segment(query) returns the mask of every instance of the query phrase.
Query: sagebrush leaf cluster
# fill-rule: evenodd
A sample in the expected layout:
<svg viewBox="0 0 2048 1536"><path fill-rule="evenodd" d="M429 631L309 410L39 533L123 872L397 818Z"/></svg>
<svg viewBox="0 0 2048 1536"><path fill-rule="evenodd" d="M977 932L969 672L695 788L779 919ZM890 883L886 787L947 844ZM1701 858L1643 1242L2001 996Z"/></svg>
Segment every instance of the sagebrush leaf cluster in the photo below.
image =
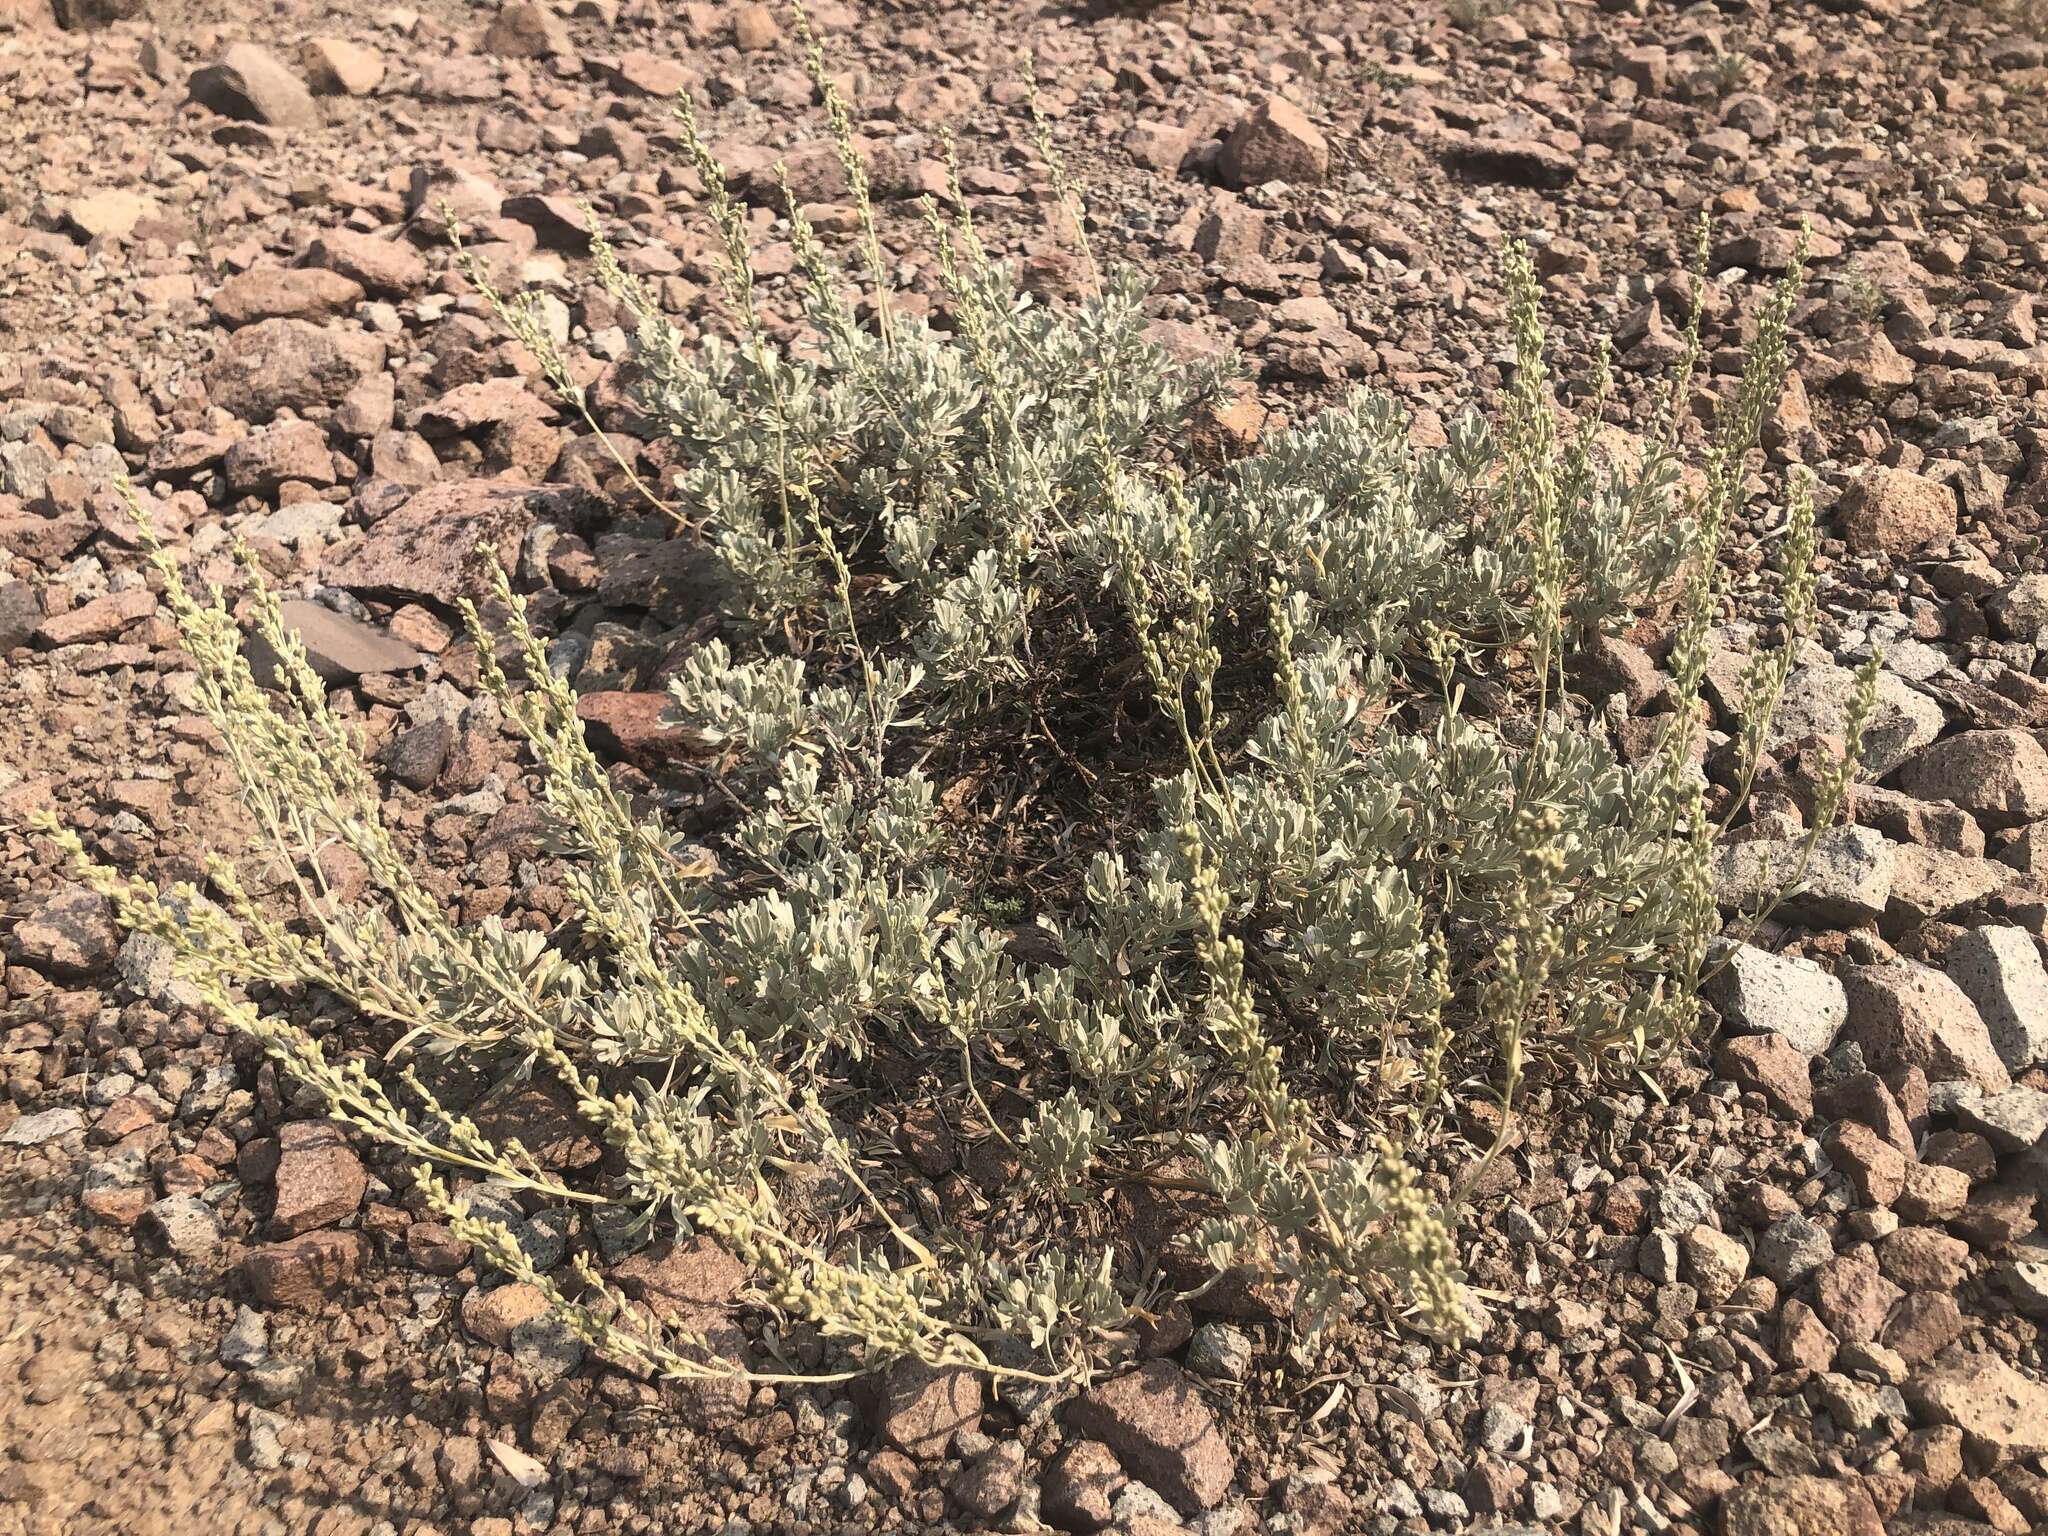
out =
<svg viewBox="0 0 2048 1536"><path fill-rule="evenodd" d="M659 1226L710 1232L754 1267L761 1300L852 1370L903 1356L1038 1377L1083 1374L1133 1344L1141 1319L1235 1271L1282 1285L1306 1330L1382 1295L1450 1337L1477 1325L1459 1276L1455 1189L1420 1170L1472 1161L1444 1113L1459 1097L1492 1099L1504 1125L1531 1071L1580 1076L1638 1064L1688 1037L1714 915L1705 857L1714 834L1692 748L1721 538L1744 495L1746 460L1781 372L1794 276L1766 305L1747 376L1686 483L1677 429L1693 365L1672 382L1669 430L1619 455L1600 446L1601 380L1576 425L1559 418L1546 375L1534 275L1518 247L1503 264L1516 342L1512 391L1423 446L1393 401L1361 394L1223 464L1190 448L1232 366L1183 366L1147 340L1140 279L1113 273L1069 307L1034 304L984 251L962 199L926 207L945 298L943 326L892 306L843 110L815 52L812 67L849 160L872 291L865 320L800 213L790 213L806 325L795 339L768 324L739 212L686 112L682 123L725 253L732 340L692 340L651 304L594 231L598 272L633 317L637 404L688 468L654 495L717 554L732 596L727 625L689 657L669 691L730 816L698 845L633 805L585 742L573 698L501 572L492 595L515 646L504 672L474 610L488 686L528 742L574 913L553 936L455 923L414 877L355 742L260 586L254 626L282 661L278 690L258 688L226 607L192 598L169 551L155 554L212 717L296 904L283 912L217 865L210 891L157 892L97 871L129 922L172 943L181 974L347 1120L421 1164L420 1191L491 1263L546 1290L572 1327L613 1355L687 1378L735 1369L629 1307L587 1261L542 1275L504 1224L469 1210L448 1176L485 1179L527 1202L625 1206ZM1674 606L1674 704L1661 747L1630 763L1562 686L1570 649L1660 597ZM571 1181L442 1104L430 1085L445 1063L553 1083L611 1149L613 1174ZM995 881L942 789L965 763L1035 772L1033 878ZM247 997L250 981L323 994L397 1039L386 1053L330 1046ZM1180 1253L1168 1263L1102 1217L1135 1192L1177 1210ZM1785 645L1812 621L1810 498L1793 497ZM578 408L589 405L520 298L486 293ZM350 903L325 885L319 851L336 842L362 858L372 892ZM952 1163L1003 1169L993 1193L914 1154L910 1127L940 1127ZM1767 716L1783 666L1752 666L1745 718Z"/></svg>

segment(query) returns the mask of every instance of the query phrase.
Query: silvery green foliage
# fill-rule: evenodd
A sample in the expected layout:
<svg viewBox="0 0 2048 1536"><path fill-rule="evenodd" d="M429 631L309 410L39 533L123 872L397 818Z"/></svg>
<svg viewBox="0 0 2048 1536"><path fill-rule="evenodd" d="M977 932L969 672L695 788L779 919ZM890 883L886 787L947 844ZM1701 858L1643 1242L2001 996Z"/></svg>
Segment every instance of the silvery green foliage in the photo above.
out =
<svg viewBox="0 0 2048 1536"><path fill-rule="evenodd" d="M1669 450L1602 456L1588 430L1562 442L1543 376L1533 271L1518 252L1507 263L1518 371L1499 426L1468 414L1428 449L1387 401L1362 395L1222 468L1186 451L1191 413L1228 370L1182 368L1146 341L1135 279L1060 312L1029 303L962 224L936 226L954 329L899 316L860 328L795 215L812 335L801 349L774 344L755 311L741 218L684 118L729 259L740 340L687 345L597 245L600 272L635 314L640 404L690 466L673 491L724 561L745 620L692 655L670 692L737 812L703 859L629 804L587 746L573 700L502 577L519 675L480 642L484 681L531 743L576 918L554 937L454 924L413 878L344 729L267 593L256 611L289 685L277 712L254 683L226 609L192 602L160 556L203 695L271 843L301 868L336 841L360 855L379 894L358 910L318 906L312 942L243 897L221 921L184 925L156 895L98 872L129 920L174 944L188 979L353 1123L420 1159L559 1202L615 1203L717 1237L756 1270L766 1299L864 1365L902 1356L1007 1371L978 1341L1007 1333L1048 1373L1079 1375L1130 1343L1136 1310L1163 1299L1155 1255L1087 1219L1133 1187L1175 1201L1181 1261L1289 1280L1307 1327L1389 1281L1419 1322L1457 1336L1474 1326L1448 1223L1456 1197L1417 1174L1453 1090L1496 1096L1503 1124L1532 1061L1593 1072L1684 1036L1712 912L1700 791L1676 730L1638 767L1552 690L1569 639L1627 613L1690 558L1676 720L1697 701L1699 643L1713 612L1712 540L1737 499L1790 299L1769 310L1736 425L1684 507ZM1061 827L1059 866L1014 928L979 914L986 879L940 801L934 769L967 753L1066 753L1046 693L1101 692L1140 740L1113 832ZM318 986L422 1049L556 1081L613 1154L597 1185L570 1185L448 1110L408 1071L394 1085L236 996L246 979ZM570 1326L611 1353L683 1377L709 1370L692 1342L649 1337L593 1273L573 1301L531 1270L512 1235L424 1178L425 1197L492 1261L547 1293ZM1016 1169L973 1223L957 1220L888 1131L908 1092ZM1496 676L1508 702L1488 718L1464 707L1460 671Z"/></svg>
<svg viewBox="0 0 2048 1536"><path fill-rule="evenodd" d="M820 288L809 309L821 342L813 358L759 345L687 342L660 314L644 314L636 331L637 403L682 450L681 501L713 529L713 544L750 612L763 621L817 608L828 588L812 551L824 537L884 562L903 626L940 697L981 695L1018 664L1034 609L1091 580L1084 540L1072 539L1063 508L1101 505L1106 469L1156 454L1182 428L1189 402L1215 385L1218 370L1181 367L1143 338L1139 283L1128 277L1066 313L1031 304L997 265L963 289L985 328L979 346L898 316L888 341L855 326Z"/></svg>
<svg viewBox="0 0 2048 1536"><path fill-rule="evenodd" d="M1210 575L1222 594L1241 586L1247 572L1274 572L1314 600L1319 621L1369 653L1391 655L1411 650L1429 633L1451 636L1467 648L1528 639L1537 555L1523 528L1528 507L1510 489L1502 442L1475 411L1450 423L1442 446L1418 448L1411 441L1409 420L1389 397L1363 393L1280 436L1199 494L1198 548L1209 552ZM1677 468L1661 453L1634 467L1576 455L1563 466L1566 616L1582 629L1608 624L1673 575L1690 544L1690 532L1677 500Z"/></svg>
<svg viewBox="0 0 2048 1536"><path fill-rule="evenodd" d="M1600 454L1590 429L1561 442L1543 385L1533 279L1511 262L1521 381L1499 429L1468 413L1427 449L1388 400L1361 394L1227 467L1196 471L1159 438L1204 386L1139 340L1134 286L1118 283L1067 321L1040 317L992 266L955 281L959 334L899 322L888 342L847 325L839 303L812 291L821 362L787 365L759 339L694 373L659 324L643 327L644 406L692 451L685 491L762 619L839 635L797 670L773 648L744 664L709 648L675 687L676 718L745 746L732 770L766 775L758 804L730 838L772 888L715 918L691 973L713 1016L817 1067L891 1032L907 1052L957 1047L960 1085L1050 1202L1090 1203L1132 1165L1191 1170L1217 1202L1198 1239L1213 1263L1264 1265L1296 1282L1305 1319L1322 1321L1355 1286L1387 1273L1442 1327L1462 1326L1450 1242L1388 1130L1426 1133L1451 1082L1491 1083L1510 1099L1532 1059L1591 1069L1681 1039L1693 1021L1702 887L1683 873L1697 800L1676 749L1624 765L1598 729L1544 703L1560 643L1626 615L1701 551L1668 446ZM966 910L976 871L950 868L923 763L962 725L1002 721L1034 668L1120 633L1136 643L1158 712L1180 733L1186 762L1156 777L1150 830L1088 857L1077 904L1030 913L1039 941L1018 947ZM1534 656L1535 707L1513 732L1470 714L1454 688L1419 713L1410 668L1487 667L1510 646ZM1263 631L1273 686L1259 711L1229 722L1217 693L1227 639ZM1373 1108L1363 1125L1327 1121L1331 1093ZM993 1109L981 1089L1029 1084L1013 1117ZM883 576L855 611L848 563Z"/></svg>

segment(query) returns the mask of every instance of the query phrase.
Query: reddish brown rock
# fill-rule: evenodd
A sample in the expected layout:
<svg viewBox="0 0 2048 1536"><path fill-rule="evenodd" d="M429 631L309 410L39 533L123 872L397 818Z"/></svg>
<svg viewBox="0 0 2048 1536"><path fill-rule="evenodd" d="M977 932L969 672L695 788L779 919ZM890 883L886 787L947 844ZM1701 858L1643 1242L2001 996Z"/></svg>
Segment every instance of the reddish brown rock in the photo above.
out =
<svg viewBox="0 0 2048 1536"><path fill-rule="evenodd" d="M1824 1262L1813 1275L1814 1308L1818 1316L1839 1339L1851 1343L1867 1343L1876 1340L1902 1294L1899 1288L1884 1278L1873 1264L1845 1254Z"/></svg>
<svg viewBox="0 0 2048 1536"><path fill-rule="evenodd" d="M267 495L291 480L318 487L335 484L333 460L321 428L303 419L279 422L233 444L223 457L223 472L230 489L240 495Z"/></svg>
<svg viewBox="0 0 2048 1536"><path fill-rule="evenodd" d="M119 949L120 935L108 900L91 890L74 886L62 888L15 924L9 948L16 962L60 979L90 976L112 963Z"/></svg>
<svg viewBox="0 0 2048 1536"><path fill-rule="evenodd" d="M535 1080L517 1086L472 1109L469 1117L478 1130L495 1143L515 1138L543 1169L573 1172L593 1165L602 1159L603 1150L569 1092L553 1083Z"/></svg>
<svg viewBox="0 0 2048 1536"><path fill-rule="evenodd" d="M614 84L621 94L666 98L694 85L697 79L693 71L677 61L640 50L633 50L622 55L613 69Z"/></svg>
<svg viewBox="0 0 2048 1536"><path fill-rule="evenodd" d="M1837 511L1838 523L1850 548L1859 553L1904 556L1932 543L1954 537L1958 527L1958 506L1952 488L1906 469L1877 466L1864 471L1845 494Z"/></svg>
<svg viewBox="0 0 2048 1536"><path fill-rule="evenodd" d="M65 612L52 615L44 620L37 630L37 638L50 647L91 644L113 640L131 625L154 614L157 604L155 596L145 588L133 588L126 591L106 594Z"/></svg>
<svg viewBox="0 0 2048 1536"><path fill-rule="evenodd" d="M1890 1280L1908 1291L1952 1291L1962 1284L1968 1273L1968 1246L1959 1239L1930 1227L1901 1227L1877 1245L1879 1269Z"/></svg>
<svg viewBox="0 0 2048 1536"><path fill-rule="evenodd" d="M1910 1378L1903 1389L1910 1405L1925 1417L1960 1428L1968 1440L1996 1459L2048 1455L2048 1386L2003 1360L1989 1354L1968 1354Z"/></svg>
<svg viewBox="0 0 2048 1536"><path fill-rule="evenodd" d="M1860 1043L1875 1069L1921 1067L1933 1082L1967 1078L1992 1093L2002 1092L2011 1080L1974 1005L1956 984L1939 971L1906 961L1884 965L1849 967L1842 976L1850 1007L1842 1038Z"/></svg>
<svg viewBox="0 0 2048 1536"><path fill-rule="evenodd" d="M376 627L310 601L294 599L280 605L285 628L299 639L313 672L328 682L350 681L363 676L407 671L420 666L422 658L414 649ZM246 644L252 670L259 681L269 683L277 662L269 646L257 635Z"/></svg>
<svg viewBox="0 0 2048 1536"><path fill-rule="evenodd" d="M1765 1034L1725 1038L1716 1050L1715 1067L1718 1073L1743 1088L1753 1089L1763 1094L1776 1110L1801 1123L1813 1114L1814 1102L1810 1074L1810 1058L1779 1034Z"/></svg>
<svg viewBox="0 0 2048 1536"><path fill-rule="evenodd" d="M354 591L451 607L463 596L481 594L481 573L472 563L472 551L483 542L508 569L515 560L520 543L536 519L569 517L578 503L577 494L509 484L465 481L424 486L366 533L331 556L322 571L325 581Z"/></svg>
<svg viewBox="0 0 2048 1536"><path fill-rule="evenodd" d="M1907 1295L1895 1308L1881 1335L1881 1341L1912 1366L1933 1359L1963 1334L1966 1325L1954 1296L1947 1292L1918 1291Z"/></svg>
<svg viewBox="0 0 2048 1536"><path fill-rule="evenodd" d="M405 1240L407 1251L415 1264L427 1273L449 1277L458 1273L469 1259L469 1246L455 1237L451 1229L438 1222L414 1222L406 1229Z"/></svg>
<svg viewBox="0 0 2048 1536"><path fill-rule="evenodd" d="M360 1232L328 1230L309 1232L255 1249L244 1260L243 1273L254 1295L267 1304L309 1308L344 1288L360 1268L368 1254L368 1243Z"/></svg>
<svg viewBox="0 0 2048 1536"><path fill-rule="evenodd" d="M188 86L191 99L228 118L254 121L281 128L313 128L322 122L319 106L302 80L265 48L244 41L229 47L218 62L192 73Z"/></svg>
<svg viewBox="0 0 2048 1536"><path fill-rule="evenodd" d="M231 277L216 290L210 303L215 320L232 329L267 319L284 318L319 322L348 312L365 297L362 286L339 273L319 268L257 267Z"/></svg>
<svg viewBox="0 0 2048 1536"><path fill-rule="evenodd" d="M665 721L672 702L664 692L600 691L579 695L575 708L593 745L651 772L705 745L697 731Z"/></svg>
<svg viewBox="0 0 2048 1536"><path fill-rule="evenodd" d="M301 45L299 62L311 90L315 96L367 95L383 82L386 72L385 60L377 50L340 38L314 36Z"/></svg>
<svg viewBox="0 0 2048 1536"><path fill-rule="evenodd" d="M1236 1461L1194 1383L1177 1365L1155 1360L1137 1370L1105 1382L1083 1395L1067 1411L1069 1427L1106 1445L1126 1468L1187 1514L1211 1508L1220 1502L1236 1472Z"/></svg>
<svg viewBox="0 0 2048 1536"><path fill-rule="evenodd" d="M271 1226L279 1235L290 1236L333 1224L355 1213L367 1188L367 1175L338 1124L330 1121L299 1121L285 1125L279 1132L279 1158L274 1180L275 1200Z"/></svg>
<svg viewBox="0 0 2048 1536"><path fill-rule="evenodd" d="M1320 184L1328 173L1330 156L1328 142L1298 106L1283 97L1273 97L1242 122L1225 142L1217 167L1224 180L1235 186L1253 186L1276 180L1307 187Z"/></svg>
<svg viewBox="0 0 2048 1536"><path fill-rule="evenodd" d="M304 265L336 272L372 294L395 298L404 297L424 287L429 273L421 253L401 239L395 240L349 230L325 230L308 245Z"/></svg>
<svg viewBox="0 0 2048 1536"><path fill-rule="evenodd" d="M1776 1358L1786 1368L1822 1372L1832 1367L1838 1344L1837 1339L1804 1302L1792 1298L1784 1303L1778 1319Z"/></svg>
<svg viewBox="0 0 2048 1536"><path fill-rule="evenodd" d="M282 408L306 415L335 407L355 388L384 367L385 347L380 339L348 326L323 327L298 318L263 319L234 331L204 373L208 394L213 402L249 423L266 423Z"/></svg>
<svg viewBox="0 0 2048 1536"><path fill-rule="evenodd" d="M489 1289L475 1287L465 1294L460 1308L463 1326L472 1336L500 1348L506 1347L515 1328L549 1311L548 1299L537 1287L516 1282Z"/></svg>
<svg viewBox="0 0 2048 1536"><path fill-rule="evenodd" d="M747 1280L747 1270L713 1238L699 1234L681 1242L667 1240L631 1256L613 1268L610 1276L628 1296L646 1302L656 1314L671 1322L689 1312L727 1307Z"/></svg>
<svg viewBox="0 0 2048 1536"><path fill-rule="evenodd" d="M483 37L483 51L504 58L544 58L573 52L573 41L566 23L546 5L534 0L514 0L500 9Z"/></svg>
<svg viewBox="0 0 2048 1536"><path fill-rule="evenodd" d="M1823 1147L1832 1162L1849 1178L1862 1204L1889 1208L1904 1190L1906 1160L1899 1150L1864 1124L1844 1120L1831 1127L1823 1138Z"/></svg>
<svg viewBox="0 0 2048 1536"><path fill-rule="evenodd" d="M983 1406L983 1384L977 1373L962 1367L936 1368L914 1360L902 1360L891 1366L870 1387L872 1416L883 1438L918 1460L932 1460L944 1455L956 1432L978 1428Z"/></svg>
<svg viewBox="0 0 2048 1536"><path fill-rule="evenodd" d="M1070 1442L1045 1469L1041 1482L1041 1516L1059 1531L1094 1532L1110 1524L1113 1499L1129 1481L1110 1448L1090 1439Z"/></svg>
<svg viewBox="0 0 2048 1536"><path fill-rule="evenodd" d="M1448 157L1454 167L1479 179L1554 190L1570 185L1577 178L1578 166L1575 157L1539 140L1472 138L1452 145Z"/></svg>

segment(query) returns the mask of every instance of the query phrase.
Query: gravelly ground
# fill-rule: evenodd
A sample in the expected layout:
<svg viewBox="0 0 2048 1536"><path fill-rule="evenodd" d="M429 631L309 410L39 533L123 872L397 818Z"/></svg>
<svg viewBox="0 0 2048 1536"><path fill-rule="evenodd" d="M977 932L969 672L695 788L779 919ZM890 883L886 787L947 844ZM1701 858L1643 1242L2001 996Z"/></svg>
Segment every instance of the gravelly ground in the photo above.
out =
<svg viewBox="0 0 2048 1536"><path fill-rule="evenodd" d="M951 125L983 232L1055 300L1077 284L1030 139L1016 60L1029 49L1103 253L1148 273L1159 336L1181 349L1242 348L1269 410L1291 415L1353 383L1392 390L1425 421L1501 381L1494 253L1507 234L1536 242L1564 374L1611 333L1621 369L1615 422L1641 424L1694 295L1674 276L1702 210L1715 220L1708 390L1730 383L1757 299L1810 219L1814 272L1764 481L1803 461L1823 485L1826 630L1793 682L1778 760L1743 840L1796 831L1809 737L1839 729L1846 668L1884 644L1883 779L1825 848L1812 895L1764 931L1715 996L1727 1033L1646 1091L1531 1120L1472 1217L1468 1268L1496 1317L1477 1345L1452 1353L1361 1323L1302 1373L1272 1315L1219 1317L1086 1414L1023 1414L956 1380L892 1379L880 1402L781 1389L685 1396L540 1347L373 1153L327 1139L257 1057L199 1020L57 877L18 817L55 805L113 862L175 877L242 826L108 477L125 468L202 575L225 577L231 535L321 602L359 714L442 891L466 913L545 924L562 898L533 865L530 785L431 593L398 603L361 572L393 508L429 495L451 522L489 501L488 478L614 493L610 470L455 276L425 208L452 197L494 268L551 287L594 374L624 350L558 200L588 196L669 309L704 316L711 247L675 158L664 98L687 85L749 192L772 271L778 233L757 173L782 154L825 228L843 191L782 16L758 5L429 6L339 17L315 7L122 3L0 0L0 899L10 920L0 998L0 1534L174 1529L444 1532L951 1529L1442 1530L2016 1533L2048 1527L2047 1249L2033 1235L2048 1176L2048 576L2043 575L2044 50L2027 12L1935 3L1435 6L821 7L814 13L853 98L907 286L935 288L914 205ZM668 650L702 615L647 572L659 527L567 495L546 508L578 530L546 563L549 620L612 636L586 676L635 775L660 745L634 733ZM744 1278L704 1246L641 1258L647 1292L725 1309ZM1624 743L1658 706L1650 656L1618 647L1601 682ZM1756 565L1775 513L1768 494L1730 558ZM1199 1372L1242 1347L1254 1362L1244 1387Z"/></svg>

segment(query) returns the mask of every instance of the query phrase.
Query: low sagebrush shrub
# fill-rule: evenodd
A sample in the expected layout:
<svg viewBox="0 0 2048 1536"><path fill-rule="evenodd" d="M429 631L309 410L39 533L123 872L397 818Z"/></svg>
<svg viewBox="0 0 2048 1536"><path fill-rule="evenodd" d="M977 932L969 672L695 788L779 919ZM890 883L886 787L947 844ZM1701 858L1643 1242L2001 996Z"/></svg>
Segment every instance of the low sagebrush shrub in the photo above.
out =
<svg viewBox="0 0 2048 1536"><path fill-rule="evenodd" d="M1706 858L1716 832L1694 752L1723 535L1745 495L1746 460L1781 377L1796 271L1765 305L1747 371L1689 481L1679 471L1692 362L1672 382L1664 430L1619 457L1599 451L1603 380L1572 427L1552 404L1533 271L1519 246L1504 261L1516 359L1497 425L1473 412L1424 449L1391 401L1360 395L1221 467L1191 453L1191 420L1228 371L1181 367L1144 339L1137 281L1114 275L1068 310L1030 304L959 213L927 205L951 314L946 330L894 309L879 284L864 326L800 214L790 215L810 324L797 343L775 341L757 303L743 223L685 111L682 123L724 240L735 341L689 346L597 242L599 272L634 317L639 406L689 466L660 495L715 549L734 594L727 634L696 651L671 690L733 815L701 846L633 808L585 743L574 705L502 572L495 585L516 663L483 679L530 743L575 913L553 936L455 923L413 876L360 752L259 584L253 626L282 661L273 693L258 687L225 604L195 601L168 551L155 553L200 686L294 906L252 898L223 862L209 890L163 893L96 871L127 922L172 944L180 975L350 1123L418 1160L422 1195L494 1264L547 1290L572 1326L613 1355L685 1377L735 1370L625 1305L582 1258L572 1280L537 1273L510 1230L442 1182L449 1170L531 1200L618 1205L719 1239L755 1268L762 1300L863 1368L902 1355L1036 1376L1082 1374L1128 1342L1141 1316L1237 1267L1292 1283L1305 1329L1384 1291L1447 1336L1475 1327L1452 1236L1458 1191L1417 1172L1456 1148L1447 1105L1488 1098L1502 1128L1533 1073L1561 1083L1640 1066L1688 1038L1715 915ZM1562 683L1571 647L1656 600L1672 607L1673 706L1661 746L1631 764ZM506 1080L541 1074L566 1090L624 1172L570 1181L440 1104L421 1069L452 1059ZM1750 663L1739 753L1752 774L1789 650L1813 618L1811 497L1793 488L1779 645ZM908 1117L1014 1170L993 1201L933 1180L894 1134ZM331 1049L246 991L321 992L384 1032ZM1149 1253L1104 1215L1119 1190L1173 1203L1183 1214L1177 1255ZM488 295L579 409L587 404L520 299ZM372 895L338 900L316 855L335 842L361 857ZM857 157L847 152L869 266L882 267ZM997 781L1024 791L994 807L940 788ZM846 115L813 58L843 148Z"/></svg>

